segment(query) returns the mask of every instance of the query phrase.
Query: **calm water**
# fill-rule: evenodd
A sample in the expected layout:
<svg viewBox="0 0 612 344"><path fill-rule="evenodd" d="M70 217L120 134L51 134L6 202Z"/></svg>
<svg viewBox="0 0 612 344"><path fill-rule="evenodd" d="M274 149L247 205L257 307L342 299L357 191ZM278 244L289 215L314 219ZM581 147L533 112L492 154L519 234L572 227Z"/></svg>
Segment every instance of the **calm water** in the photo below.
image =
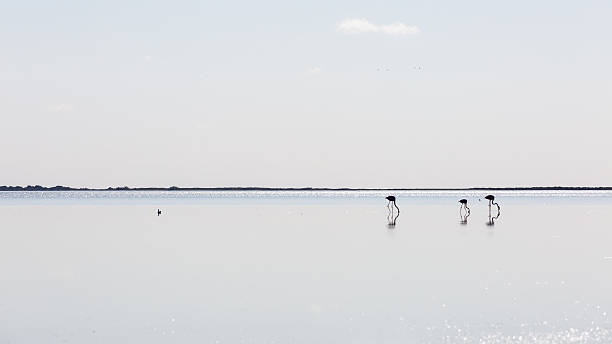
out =
<svg viewBox="0 0 612 344"><path fill-rule="evenodd" d="M0 343L611 343L612 335L612 193L496 192L502 215L490 226L484 193L446 192L396 192L401 213L394 227L388 225L386 192L0 192ZM461 224L457 199L466 197L472 210L467 224Z"/></svg>

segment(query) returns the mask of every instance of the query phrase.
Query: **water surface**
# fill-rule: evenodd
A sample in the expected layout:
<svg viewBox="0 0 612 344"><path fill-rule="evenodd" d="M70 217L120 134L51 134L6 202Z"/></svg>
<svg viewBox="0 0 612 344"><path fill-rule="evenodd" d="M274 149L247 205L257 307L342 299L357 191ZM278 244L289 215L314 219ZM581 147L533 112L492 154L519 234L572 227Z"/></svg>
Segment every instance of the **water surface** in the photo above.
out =
<svg viewBox="0 0 612 344"><path fill-rule="evenodd" d="M482 192L395 192L401 212L395 226L388 226L387 192L235 192L141 192L135 191L93 192L0 192L0 341L15 343L485 343L608 343L612 341L612 217L612 192L496 192L502 210L494 225L489 225L488 208ZM467 224L460 223L458 198L467 198L472 211Z"/></svg>

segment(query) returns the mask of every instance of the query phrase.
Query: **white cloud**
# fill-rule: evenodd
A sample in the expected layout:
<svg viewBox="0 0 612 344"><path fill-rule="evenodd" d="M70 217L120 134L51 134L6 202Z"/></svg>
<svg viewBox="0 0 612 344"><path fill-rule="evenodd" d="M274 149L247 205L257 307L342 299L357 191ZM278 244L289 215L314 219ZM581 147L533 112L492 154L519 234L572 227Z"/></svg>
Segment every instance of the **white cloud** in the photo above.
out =
<svg viewBox="0 0 612 344"><path fill-rule="evenodd" d="M314 75L319 74L321 73L321 69L322 68L314 66L316 67L311 67L308 71L308 73Z"/></svg>
<svg viewBox="0 0 612 344"><path fill-rule="evenodd" d="M382 33L390 35L415 35L420 33L420 29L416 26L412 26L399 22L386 25L377 25L365 19L347 19L337 24L337 31L343 33L348 34L369 33L373 32L378 33Z"/></svg>

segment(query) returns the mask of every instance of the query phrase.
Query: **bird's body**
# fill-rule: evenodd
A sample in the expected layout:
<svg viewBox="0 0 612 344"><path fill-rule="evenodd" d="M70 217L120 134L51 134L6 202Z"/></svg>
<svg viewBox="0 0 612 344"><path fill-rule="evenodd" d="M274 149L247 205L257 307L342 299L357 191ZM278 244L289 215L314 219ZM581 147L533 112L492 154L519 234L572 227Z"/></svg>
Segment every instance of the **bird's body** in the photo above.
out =
<svg viewBox="0 0 612 344"><path fill-rule="evenodd" d="M498 203L494 202L495 198L493 195L488 195L484 197L489 201L489 214L490 216L491 205L495 205L497 207L498 213L496 217L494 218L498 218L500 214L500 207Z"/></svg>

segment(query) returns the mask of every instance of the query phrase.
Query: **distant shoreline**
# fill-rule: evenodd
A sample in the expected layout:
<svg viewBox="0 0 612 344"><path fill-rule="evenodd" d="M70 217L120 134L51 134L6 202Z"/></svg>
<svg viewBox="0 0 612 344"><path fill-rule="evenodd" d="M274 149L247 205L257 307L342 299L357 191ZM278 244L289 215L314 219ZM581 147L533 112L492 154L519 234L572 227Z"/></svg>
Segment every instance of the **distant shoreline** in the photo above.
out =
<svg viewBox="0 0 612 344"><path fill-rule="evenodd" d="M481 187L459 188L343 188L291 187L285 188L263 187L160 187L126 187L90 188L77 188L62 186L47 187L38 185L29 185L24 187L20 186L0 186L0 191L486 191L490 190L503 191L612 191L612 187L608 186L604 187L578 187L556 186L518 187Z"/></svg>

